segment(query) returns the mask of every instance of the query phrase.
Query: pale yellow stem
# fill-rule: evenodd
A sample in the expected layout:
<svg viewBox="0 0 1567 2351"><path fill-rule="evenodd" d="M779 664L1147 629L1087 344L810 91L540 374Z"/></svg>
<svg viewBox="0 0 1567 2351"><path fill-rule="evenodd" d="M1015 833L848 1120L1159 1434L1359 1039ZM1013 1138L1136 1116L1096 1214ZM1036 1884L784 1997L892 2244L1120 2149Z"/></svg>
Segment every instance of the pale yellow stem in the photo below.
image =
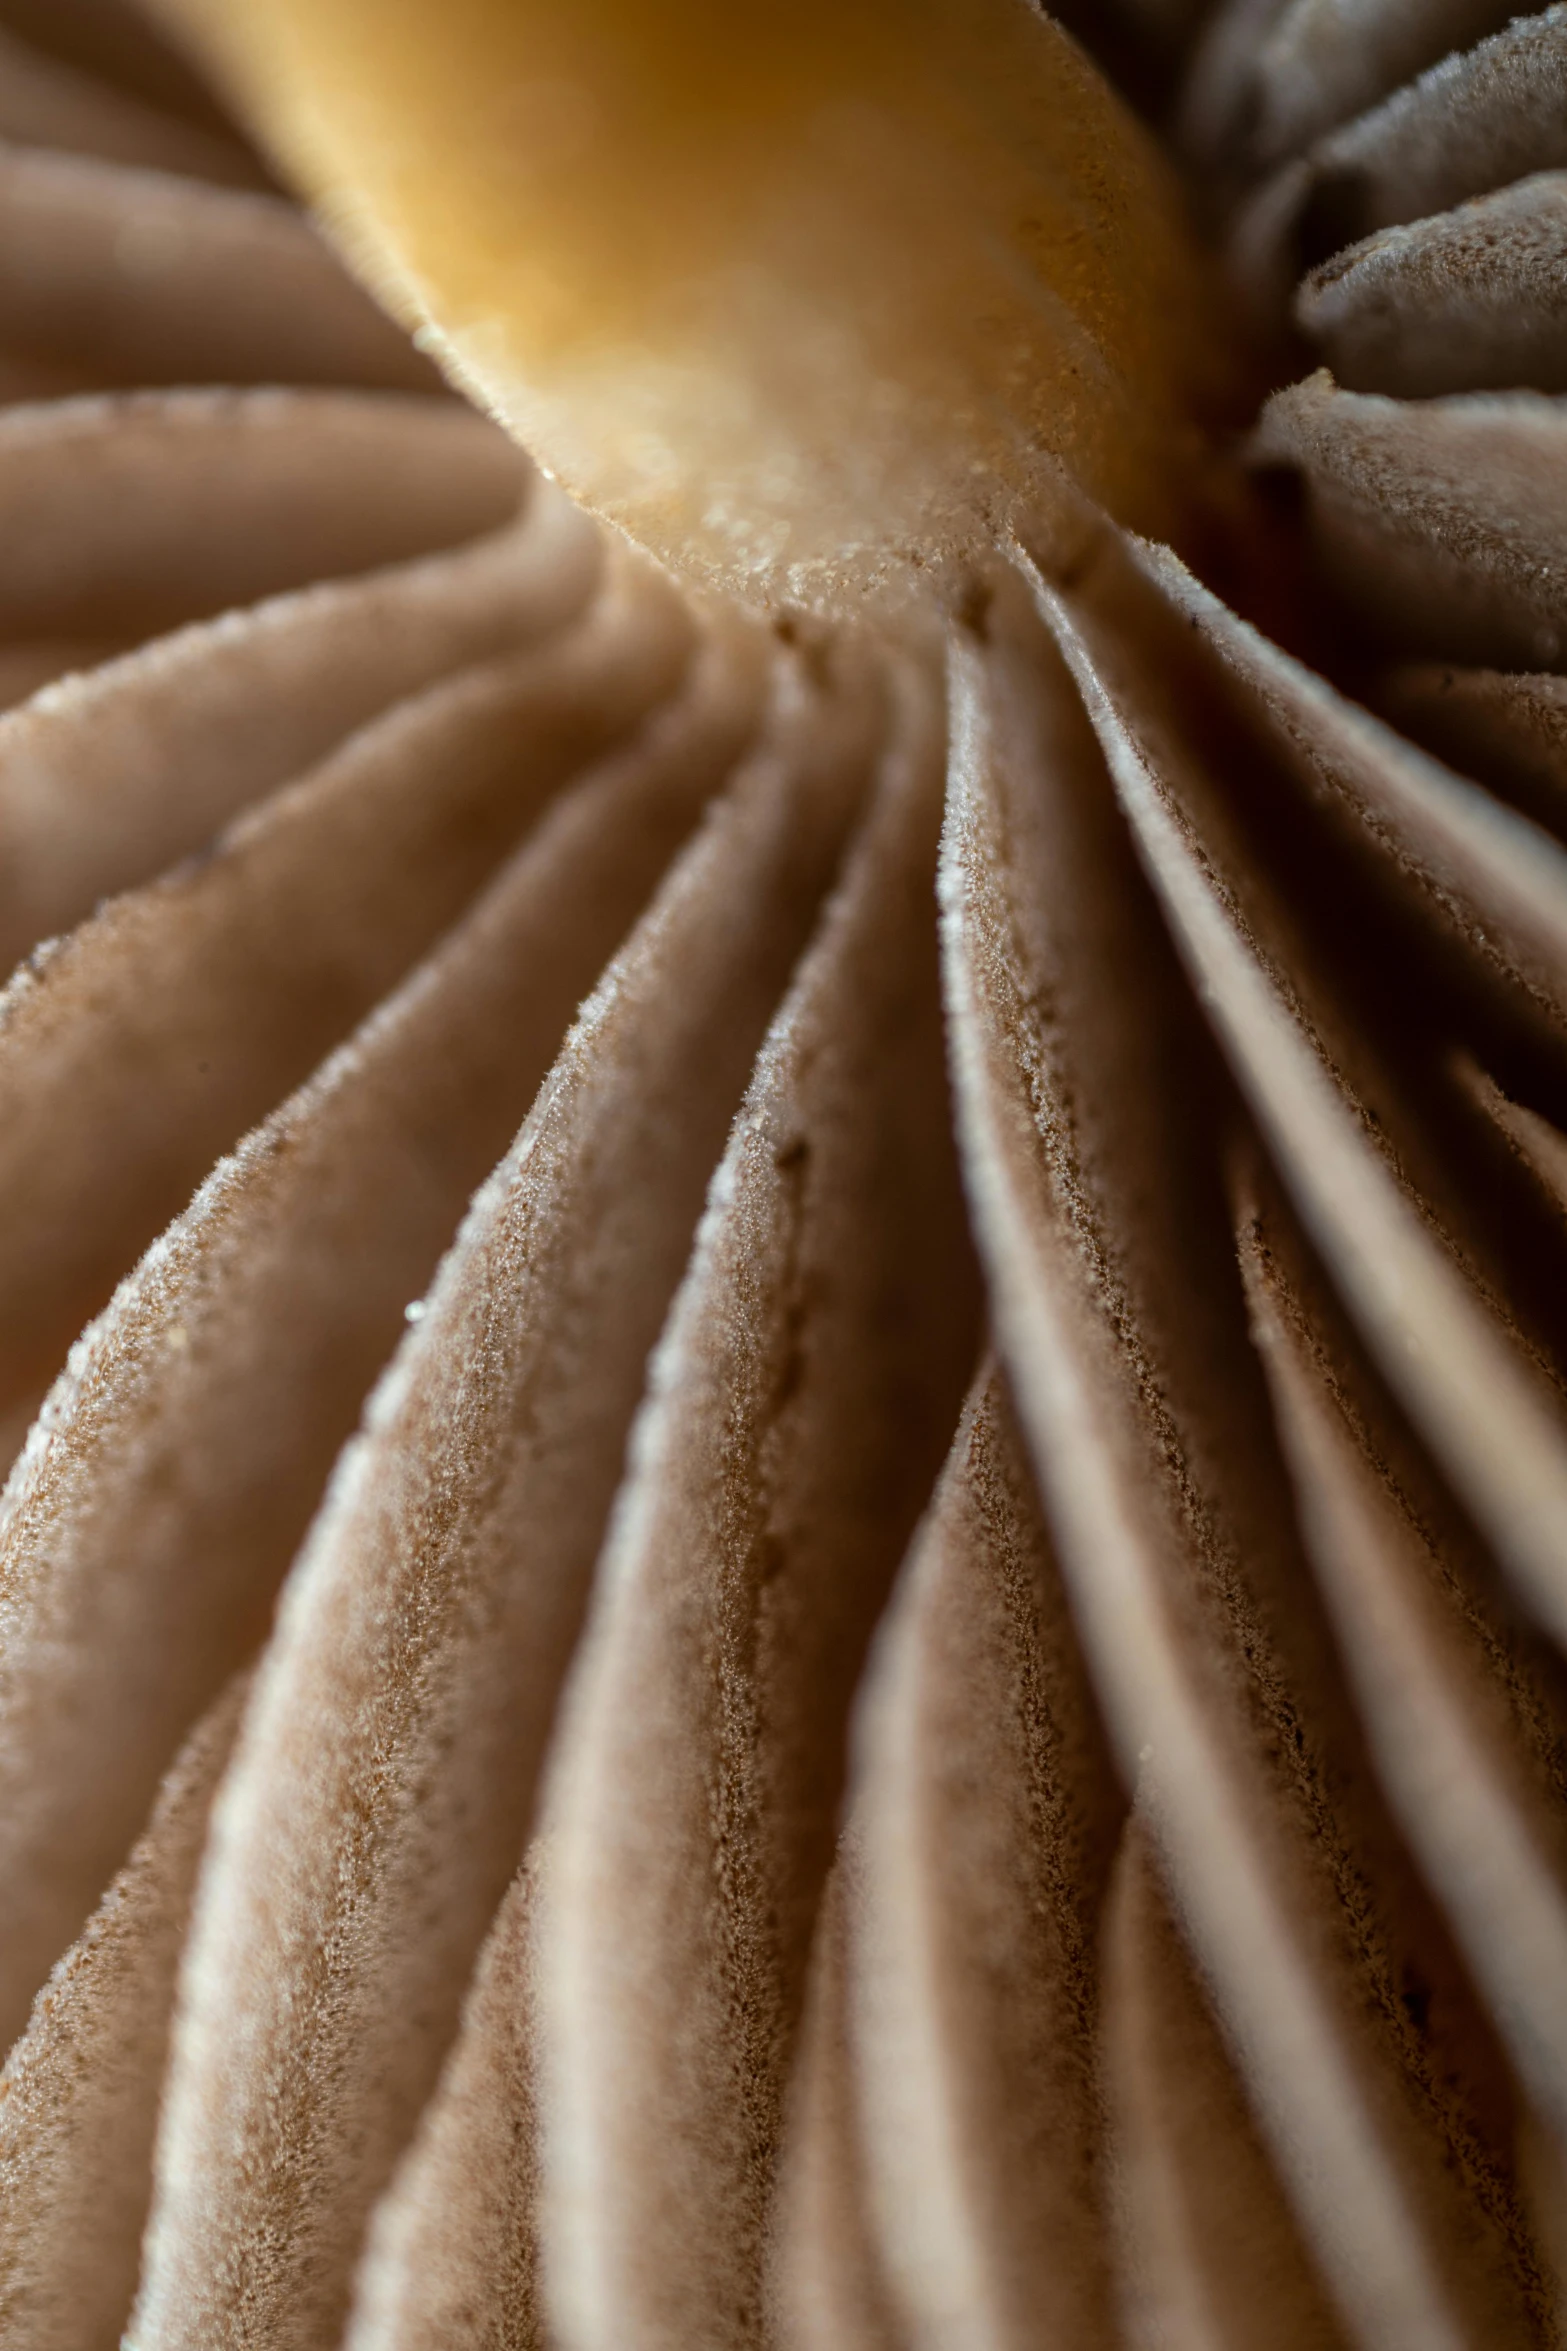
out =
<svg viewBox="0 0 1567 2351"><path fill-rule="evenodd" d="M162 0L166 11L201 47L372 285L570 490L662 555L728 588L816 603L937 574L1005 527L1020 501L1049 516L1065 478L1143 527L1166 527L1190 475L1194 428L1225 336L1172 182L1143 134L1067 37L1023 0L313 0Z"/></svg>

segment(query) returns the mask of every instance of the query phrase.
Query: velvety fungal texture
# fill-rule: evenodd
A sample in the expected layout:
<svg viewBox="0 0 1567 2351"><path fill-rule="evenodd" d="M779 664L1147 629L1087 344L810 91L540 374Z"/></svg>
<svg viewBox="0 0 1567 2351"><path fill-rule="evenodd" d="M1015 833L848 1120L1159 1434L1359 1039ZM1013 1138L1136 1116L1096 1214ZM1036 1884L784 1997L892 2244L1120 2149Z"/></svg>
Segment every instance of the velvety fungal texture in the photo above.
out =
<svg viewBox="0 0 1567 2351"><path fill-rule="evenodd" d="M1567 3L1514 19L1504 0L1064 0L1060 25L1024 1L158 0L177 51L123 0L0 0L0 1519L0 2337L23 2351L1562 2351L1567 2291Z"/></svg>

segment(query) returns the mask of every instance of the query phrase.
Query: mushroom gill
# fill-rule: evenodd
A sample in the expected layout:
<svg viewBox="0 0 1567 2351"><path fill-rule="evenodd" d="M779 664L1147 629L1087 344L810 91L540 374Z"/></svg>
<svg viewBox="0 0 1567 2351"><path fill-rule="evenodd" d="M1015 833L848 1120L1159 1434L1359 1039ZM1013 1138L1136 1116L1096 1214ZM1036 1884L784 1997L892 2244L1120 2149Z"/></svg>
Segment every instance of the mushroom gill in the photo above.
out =
<svg viewBox="0 0 1567 2351"><path fill-rule="evenodd" d="M617 0L167 0L162 35L117 0L0 0L0 922L0 1450L0 2332L11 2351L1045 2351L1524 2351L1567 2333L1567 6L1514 20L1484 0L1128 0L1049 21L1018 0L741 13ZM344 276L280 169L401 326Z"/></svg>

